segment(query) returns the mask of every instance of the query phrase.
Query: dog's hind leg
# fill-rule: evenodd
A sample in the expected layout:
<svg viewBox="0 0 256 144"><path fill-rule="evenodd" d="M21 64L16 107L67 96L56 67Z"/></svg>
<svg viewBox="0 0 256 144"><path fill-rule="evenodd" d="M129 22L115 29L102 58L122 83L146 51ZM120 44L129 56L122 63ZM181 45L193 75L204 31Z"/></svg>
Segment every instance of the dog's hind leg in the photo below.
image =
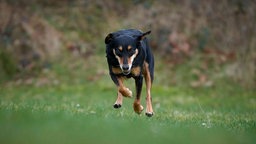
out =
<svg viewBox="0 0 256 144"><path fill-rule="evenodd" d="M146 113L145 113L148 117L152 117L153 116L153 112L152 103L151 93L152 79L150 74L148 62L147 64L145 61L144 66L144 73L143 73L145 78L146 86L146 96L147 94L146 99Z"/></svg>
<svg viewBox="0 0 256 144"><path fill-rule="evenodd" d="M143 111L143 107L140 103L140 98L143 81L143 77L141 76L139 76L135 78L136 90L136 97L133 105L134 111L138 114L139 114Z"/></svg>

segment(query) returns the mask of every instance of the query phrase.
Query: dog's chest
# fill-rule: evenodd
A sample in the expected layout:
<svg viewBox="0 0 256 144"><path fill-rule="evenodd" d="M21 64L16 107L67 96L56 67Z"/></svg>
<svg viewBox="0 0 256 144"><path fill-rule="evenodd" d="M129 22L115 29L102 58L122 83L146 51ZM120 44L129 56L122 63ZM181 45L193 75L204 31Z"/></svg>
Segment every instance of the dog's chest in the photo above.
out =
<svg viewBox="0 0 256 144"><path fill-rule="evenodd" d="M137 67L133 67L132 66L131 71L129 75L135 76L139 76L141 73L141 67L139 66L135 66ZM117 75L121 75L122 73L122 72L121 68L117 67L112 67L112 72Z"/></svg>

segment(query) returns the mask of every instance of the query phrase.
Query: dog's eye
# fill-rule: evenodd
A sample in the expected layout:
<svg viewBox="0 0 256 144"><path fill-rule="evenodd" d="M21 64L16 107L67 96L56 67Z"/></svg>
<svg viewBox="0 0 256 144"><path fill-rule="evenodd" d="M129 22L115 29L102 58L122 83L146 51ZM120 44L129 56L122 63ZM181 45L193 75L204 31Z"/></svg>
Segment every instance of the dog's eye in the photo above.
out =
<svg viewBox="0 0 256 144"><path fill-rule="evenodd" d="M132 56L135 52L135 50L131 49L128 51L129 56Z"/></svg>
<svg viewBox="0 0 256 144"><path fill-rule="evenodd" d="M131 49L130 48L129 53L135 53L135 50Z"/></svg>
<svg viewBox="0 0 256 144"><path fill-rule="evenodd" d="M128 48L128 52L133 52L134 50L130 45Z"/></svg>
<svg viewBox="0 0 256 144"><path fill-rule="evenodd" d="M117 56L121 56L121 52L118 48L115 52Z"/></svg>

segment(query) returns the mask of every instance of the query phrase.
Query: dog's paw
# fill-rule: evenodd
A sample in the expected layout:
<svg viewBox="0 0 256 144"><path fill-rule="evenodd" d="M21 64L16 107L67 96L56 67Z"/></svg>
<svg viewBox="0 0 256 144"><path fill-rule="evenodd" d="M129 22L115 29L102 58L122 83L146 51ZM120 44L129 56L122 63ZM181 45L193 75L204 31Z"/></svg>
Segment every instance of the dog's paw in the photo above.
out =
<svg viewBox="0 0 256 144"><path fill-rule="evenodd" d="M113 106L115 109L121 108L122 105L120 104L115 103Z"/></svg>
<svg viewBox="0 0 256 144"><path fill-rule="evenodd" d="M149 117L151 117L155 114L152 112L146 112L145 115Z"/></svg>
<svg viewBox="0 0 256 144"><path fill-rule="evenodd" d="M132 91L130 89L123 87L125 88L120 88L119 91L124 97L132 97Z"/></svg>
<svg viewBox="0 0 256 144"><path fill-rule="evenodd" d="M143 110L144 109L142 105L134 103L133 107L135 112L138 114L142 114L141 113Z"/></svg>

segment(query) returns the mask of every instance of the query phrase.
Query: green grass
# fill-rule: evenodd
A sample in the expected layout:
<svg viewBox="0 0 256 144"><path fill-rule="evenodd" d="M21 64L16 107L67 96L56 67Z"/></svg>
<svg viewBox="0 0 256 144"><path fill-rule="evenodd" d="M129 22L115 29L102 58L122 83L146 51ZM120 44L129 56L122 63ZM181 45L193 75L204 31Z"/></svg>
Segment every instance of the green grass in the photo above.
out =
<svg viewBox="0 0 256 144"><path fill-rule="evenodd" d="M186 84L181 85L187 81L180 79L178 85L169 85L163 82L164 78L160 77L169 73L160 68L163 67L157 59L156 62L160 66L156 68L158 75L152 88L153 103L155 115L150 119L143 114L139 115L135 114L132 107L133 99L125 98L122 108L117 110L112 107L116 97L116 89L108 74L106 65L100 57L94 57L86 60L87 64L83 66L85 60L71 59L55 65L49 70L44 72L36 78L21 80L15 80L1 84L0 91L0 143L6 144L17 143L55 143L128 143L213 143L227 143L238 144L255 143L256 125L256 92L252 89L245 89L236 84L224 79L219 79L215 81L214 86L193 88ZM190 67L189 63L174 70L180 78L184 75L189 78L186 67ZM125 84L134 91L134 82L130 80ZM145 86L142 95L142 103L145 108Z"/></svg>
<svg viewBox="0 0 256 144"><path fill-rule="evenodd" d="M132 109L132 105L133 99L124 99L124 103L122 108L118 110L112 108L112 105L115 100L115 87L95 82L82 85L70 85L66 83L55 86L45 86L41 87L31 86L5 86L1 88L0 107L0 139L1 143L172 143L254 143L256 139L254 136L256 132L256 112L255 114L256 106L255 92L249 91L245 94L243 90L236 89L232 92L225 91L217 92L221 89L182 89L177 87L167 88L163 88L157 85L153 90L153 103L155 110L155 115L151 118L147 118L144 114L140 115L135 114ZM146 102L143 102L144 107Z"/></svg>

